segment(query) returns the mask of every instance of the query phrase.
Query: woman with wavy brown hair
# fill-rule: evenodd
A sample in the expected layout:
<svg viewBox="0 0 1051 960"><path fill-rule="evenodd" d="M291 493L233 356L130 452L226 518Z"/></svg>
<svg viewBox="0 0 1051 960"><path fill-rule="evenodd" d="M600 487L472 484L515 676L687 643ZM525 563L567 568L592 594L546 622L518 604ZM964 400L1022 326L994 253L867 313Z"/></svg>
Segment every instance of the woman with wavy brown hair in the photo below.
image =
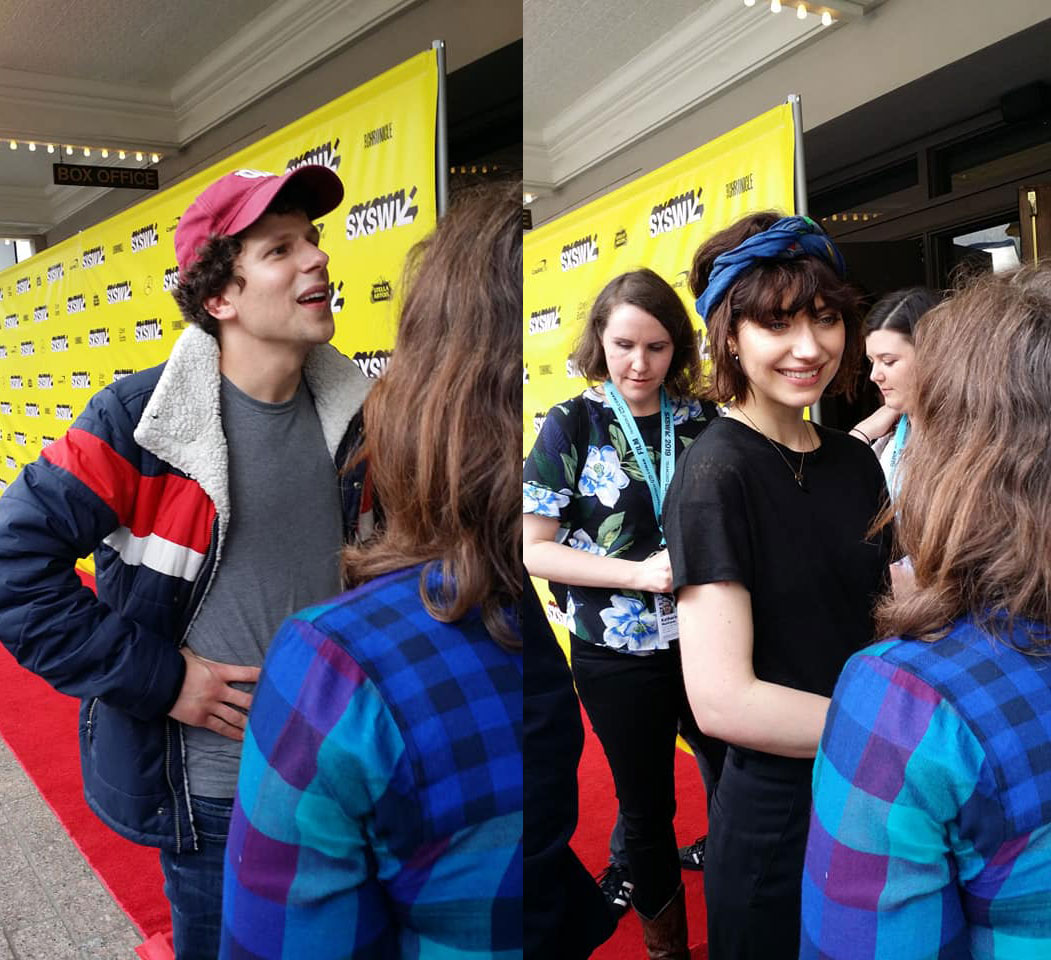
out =
<svg viewBox="0 0 1051 960"><path fill-rule="evenodd" d="M803 879L803 958L1044 957L1051 955L1051 534L1051 264L982 279L927 315L916 339L913 435L903 455L902 490L892 505L901 546L915 565L915 589L887 599L877 611L881 635L893 637L852 657L837 684L815 766L813 812Z"/></svg>
<svg viewBox="0 0 1051 960"><path fill-rule="evenodd" d="M485 189L461 199L415 252L392 361L364 404L365 454L387 522L375 541L344 551L343 571L353 590L286 620L271 646L249 719L225 872L223 956L455 956L508 955L522 950L522 657L517 606L522 590L519 458L512 437L521 430L521 193L510 189Z"/></svg>

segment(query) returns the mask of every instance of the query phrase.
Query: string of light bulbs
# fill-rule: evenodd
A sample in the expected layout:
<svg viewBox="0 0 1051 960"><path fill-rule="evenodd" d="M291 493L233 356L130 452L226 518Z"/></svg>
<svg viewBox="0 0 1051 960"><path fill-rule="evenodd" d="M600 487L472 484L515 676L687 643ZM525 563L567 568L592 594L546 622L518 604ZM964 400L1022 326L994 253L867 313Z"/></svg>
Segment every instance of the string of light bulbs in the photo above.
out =
<svg viewBox="0 0 1051 960"><path fill-rule="evenodd" d="M96 150L103 159L109 158L111 154L115 154L117 159L123 160L132 155L137 162L143 162L148 154L151 163L158 163L163 156L156 152L105 147L78 146L54 142L8 139L9 149L13 151L18 149L20 145L24 145L30 152L35 152L38 148L45 149L48 154L63 153L67 156L72 156L79 151L83 157L91 157Z"/></svg>
<svg viewBox="0 0 1051 960"><path fill-rule="evenodd" d="M798 19L802 20L807 18L808 14L812 12L815 16L819 15L822 26L830 26L835 20L835 18L830 10L824 8L819 14L818 9L810 10L805 2L800 2L796 4L796 15ZM783 8L781 0L770 0L769 7L771 13L780 13ZM744 0L745 7L752 7L756 5L757 0Z"/></svg>

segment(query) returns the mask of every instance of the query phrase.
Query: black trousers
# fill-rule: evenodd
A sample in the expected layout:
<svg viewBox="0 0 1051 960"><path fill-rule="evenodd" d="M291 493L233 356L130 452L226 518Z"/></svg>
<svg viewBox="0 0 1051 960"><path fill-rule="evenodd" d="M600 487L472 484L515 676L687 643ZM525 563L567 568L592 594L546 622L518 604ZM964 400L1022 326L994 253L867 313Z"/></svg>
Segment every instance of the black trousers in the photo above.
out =
<svg viewBox="0 0 1051 960"><path fill-rule="evenodd" d="M633 883L632 903L642 915L654 917L671 898L682 880L673 825L675 809L674 765L675 742L680 720L694 725L684 688L678 647L643 657L627 655L572 638L571 650L572 669L580 699L609 762L624 823L624 841Z"/></svg>
<svg viewBox="0 0 1051 960"><path fill-rule="evenodd" d="M811 806L811 777L813 761L780 757L731 746L711 805L704 878L708 923L709 960L796 960L799 951L802 872Z"/></svg>

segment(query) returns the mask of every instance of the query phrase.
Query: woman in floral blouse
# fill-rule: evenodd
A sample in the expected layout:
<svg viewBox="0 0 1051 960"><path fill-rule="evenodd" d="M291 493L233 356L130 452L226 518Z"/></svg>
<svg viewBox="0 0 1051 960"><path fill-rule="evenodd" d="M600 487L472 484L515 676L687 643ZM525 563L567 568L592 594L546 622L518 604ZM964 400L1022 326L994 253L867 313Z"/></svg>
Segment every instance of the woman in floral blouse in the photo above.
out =
<svg viewBox="0 0 1051 960"><path fill-rule="evenodd" d="M550 579L565 607L571 638L571 663L579 695L610 762L625 828L625 844L634 887L631 900L643 924L644 940L651 957L688 957L685 910L673 824L675 739L680 722L702 746L711 780L718 778L725 746L697 732L684 692L671 588L671 570L658 517L676 459L716 415L713 405L700 402L693 390L700 368L695 335L686 310L675 291L654 272L644 269L617 276L598 295L573 358L585 377L595 385L549 411L524 469L524 559L530 574Z"/></svg>

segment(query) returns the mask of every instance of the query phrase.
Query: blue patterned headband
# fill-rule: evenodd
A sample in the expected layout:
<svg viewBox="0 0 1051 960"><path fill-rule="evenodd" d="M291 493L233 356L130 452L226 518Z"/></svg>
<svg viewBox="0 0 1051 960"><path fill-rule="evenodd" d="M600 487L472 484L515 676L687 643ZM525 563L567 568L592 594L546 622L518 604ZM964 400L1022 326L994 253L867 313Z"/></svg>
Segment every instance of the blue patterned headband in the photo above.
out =
<svg viewBox="0 0 1051 960"><path fill-rule="evenodd" d="M805 256L818 257L832 266L840 277L845 276L845 266L841 253L824 231L809 217L794 216L779 219L765 230L750 237L734 248L717 256L713 263L707 286L696 301L696 311L705 321L740 275L762 260L796 259Z"/></svg>

